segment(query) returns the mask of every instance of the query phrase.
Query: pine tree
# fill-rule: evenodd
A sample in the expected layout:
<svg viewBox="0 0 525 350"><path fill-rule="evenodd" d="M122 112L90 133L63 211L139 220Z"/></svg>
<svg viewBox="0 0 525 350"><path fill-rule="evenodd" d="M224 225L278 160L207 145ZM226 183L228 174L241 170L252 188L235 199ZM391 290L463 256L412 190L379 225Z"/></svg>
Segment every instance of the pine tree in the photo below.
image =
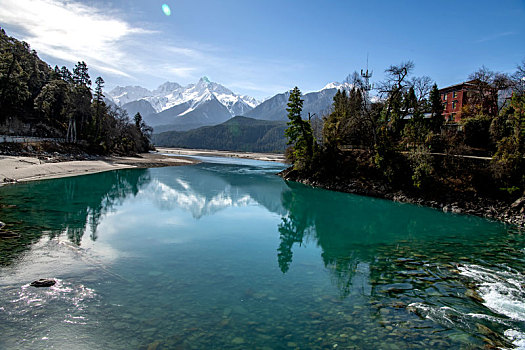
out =
<svg viewBox="0 0 525 350"><path fill-rule="evenodd" d="M444 109L440 94L438 89L437 84L434 84L430 93L430 98L429 96L431 107L431 128L434 133L441 133L441 128L444 122L444 119L442 114Z"/></svg>
<svg viewBox="0 0 525 350"><path fill-rule="evenodd" d="M78 85L91 86L91 82L90 77L88 73L88 68L85 62L83 60L82 62L78 62L73 71L73 82Z"/></svg>
<svg viewBox="0 0 525 350"><path fill-rule="evenodd" d="M95 92L95 100L98 102L96 103L101 103L104 97L103 90L104 84L105 82L102 77L100 77L100 76L96 78L95 85L96 83Z"/></svg>
<svg viewBox="0 0 525 350"><path fill-rule="evenodd" d="M137 112L134 117L135 125L138 130L141 130L142 121L142 117L140 113L141 112Z"/></svg>
<svg viewBox="0 0 525 350"><path fill-rule="evenodd" d="M102 121L103 113L103 100L104 96L103 92L104 82L103 78L99 76L96 78L95 85L96 83L95 92L95 97L94 101L95 109L94 119L95 129L95 133L97 137L100 135Z"/></svg>
<svg viewBox="0 0 525 350"><path fill-rule="evenodd" d="M304 100L301 99L301 92L297 86L291 92L289 99L287 111L290 121L287 123L289 127L285 130L285 134L288 139L288 145L294 145L294 153L296 162L295 166L300 169L310 164L313 156L313 146L314 140L310 122L302 119L301 114Z"/></svg>
<svg viewBox="0 0 525 350"><path fill-rule="evenodd" d="M66 66L62 66L62 67L60 70L60 78L66 82L69 83L73 83L73 76L71 72Z"/></svg>

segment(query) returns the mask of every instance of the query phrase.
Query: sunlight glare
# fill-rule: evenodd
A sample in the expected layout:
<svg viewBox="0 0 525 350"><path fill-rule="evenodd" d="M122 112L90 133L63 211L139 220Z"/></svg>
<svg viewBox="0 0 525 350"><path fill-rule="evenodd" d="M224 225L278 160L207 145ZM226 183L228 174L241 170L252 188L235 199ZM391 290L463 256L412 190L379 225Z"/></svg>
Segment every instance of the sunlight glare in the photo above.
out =
<svg viewBox="0 0 525 350"><path fill-rule="evenodd" d="M162 9L163 13L167 16L170 16L171 14L171 10L169 6L170 5L164 4L162 5Z"/></svg>

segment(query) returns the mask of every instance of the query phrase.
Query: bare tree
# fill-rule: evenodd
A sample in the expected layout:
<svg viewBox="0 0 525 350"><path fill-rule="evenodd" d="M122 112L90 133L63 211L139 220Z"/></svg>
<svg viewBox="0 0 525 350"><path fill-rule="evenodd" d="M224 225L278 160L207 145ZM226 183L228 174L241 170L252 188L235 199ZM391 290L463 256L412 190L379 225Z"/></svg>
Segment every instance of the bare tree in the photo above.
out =
<svg viewBox="0 0 525 350"><path fill-rule="evenodd" d="M411 61L407 61L397 65L392 65L385 70L386 80L381 82L378 90L383 97L386 97L386 112L384 117L386 122L392 122L393 129L398 133L399 121L401 117L401 103L404 92L405 92L410 84L407 78L410 75L414 68L414 63Z"/></svg>
<svg viewBox="0 0 525 350"><path fill-rule="evenodd" d="M516 71L512 76L512 85L513 83L512 89L521 94L525 92L525 60L524 58L520 66L519 64Z"/></svg>
<svg viewBox="0 0 525 350"><path fill-rule="evenodd" d="M413 88L417 99L419 104L425 100L428 100L430 92L432 89L433 84L434 86L434 81L430 77L426 76L422 76L420 77L414 77L410 80L410 84Z"/></svg>
<svg viewBox="0 0 525 350"><path fill-rule="evenodd" d="M498 104L498 96L499 92L509 89L512 85L512 81L507 74L492 71L483 65L480 69L469 75L469 79L473 87L469 95L470 104L475 106L475 112L485 114L493 117L497 115L499 111Z"/></svg>

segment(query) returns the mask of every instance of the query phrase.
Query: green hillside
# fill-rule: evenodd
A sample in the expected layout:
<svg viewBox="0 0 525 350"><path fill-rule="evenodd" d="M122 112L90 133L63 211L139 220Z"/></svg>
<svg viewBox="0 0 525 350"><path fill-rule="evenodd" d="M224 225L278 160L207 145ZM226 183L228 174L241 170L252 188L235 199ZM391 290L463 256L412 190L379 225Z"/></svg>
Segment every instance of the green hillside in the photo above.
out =
<svg viewBox="0 0 525 350"><path fill-rule="evenodd" d="M284 135L284 131L287 126L285 122L281 121L275 121L259 120L238 116L224 123L214 126L203 127L183 132L171 131L153 135L153 142L156 146L222 150L256 152L284 152L286 145L286 139Z"/></svg>

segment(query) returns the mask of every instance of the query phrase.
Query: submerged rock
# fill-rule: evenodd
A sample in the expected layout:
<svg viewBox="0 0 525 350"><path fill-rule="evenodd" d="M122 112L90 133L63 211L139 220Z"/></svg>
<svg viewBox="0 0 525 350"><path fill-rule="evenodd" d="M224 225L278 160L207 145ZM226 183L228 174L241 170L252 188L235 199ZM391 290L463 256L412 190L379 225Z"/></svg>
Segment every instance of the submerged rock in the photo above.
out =
<svg viewBox="0 0 525 350"><path fill-rule="evenodd" d="M40 280L34 281L30 284L30 286L37 287L50 287L56 284L56 281L52 279L38 279Z"/></svg>
<svg viewBox="0 0 525 350"><path fill-rule="evenodd" d="M244 344L245 340L241 337L235 337L232 341L233 344L238 345Z"/></svg>
<svg viewBox="0 0 525 350"><path fill-rule="evenodd" d="M486 302L484 300L475 290L471 289L467 289L466 293L465 291L465 296L466 296L477 301L481 303L482 303Z"/></svg>

